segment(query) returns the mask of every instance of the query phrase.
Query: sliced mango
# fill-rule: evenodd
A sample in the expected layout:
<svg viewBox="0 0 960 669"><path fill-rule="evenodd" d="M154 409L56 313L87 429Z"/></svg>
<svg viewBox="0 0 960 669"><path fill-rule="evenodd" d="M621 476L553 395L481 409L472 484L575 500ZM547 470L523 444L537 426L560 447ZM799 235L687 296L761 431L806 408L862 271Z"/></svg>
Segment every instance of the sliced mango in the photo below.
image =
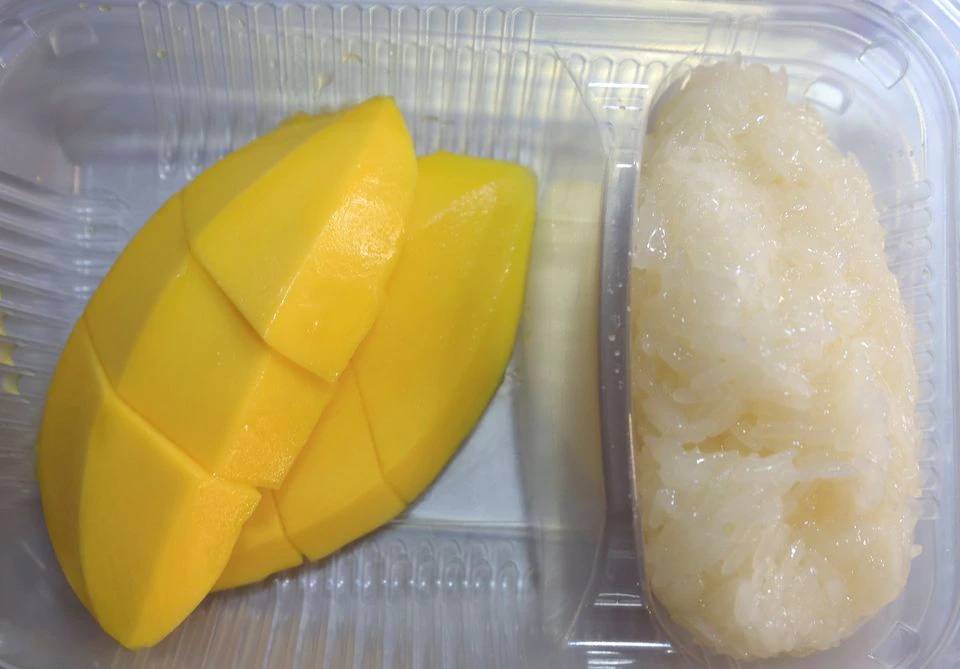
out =
<svg viewBox="0 0 960 669"><path fill-rule="evenodd" d="M286 536L278 511L273 490L261 490L261 502L243 527L229 560L214 588L215 591L236 587L261 580L275 572L300 565L303 560L303 556Z"/></svg>
<svg viewBox="0 0 960 669"><path fill-rule="evenodd" d="M441 153L419 159L417 196L402 257L390 281L383 310L354 358L353 365L384 476L405 502L410 503L435 478L480 417L499 384L511 354L520 315L535 213L536 185L534 176L526 169L509 163Z"/></svg>
<svg viewBox="0 0 960 669"><path fill-rule="evenodd" d="M268 348L189 253L182 224L180 198L176 195L150 220L122 254L90 302L84 317L110 382L121 398L211 473L255 486L277 487L315 425L332 392L331 386Z"/></svg>
<svg viewBox="0 0 960 669"><path fill-rule="evenodd" d="M282 522L292 543L311 559L319 559L388 521L424 490L444 466L480 416L496 388L509 358L519 319L535 211L536 184L530 172L512 164L439 153L420 159L416 202L408 227L408 239L388 288L383 312L340 380L322 419L275 496ZM250 576L284 569L280 560L269 570L241 539L230 563L251 563ZM252 526L240 535L259 531Z"/></svg>
<svg viewBox="0 0 960 669"><path fill-rule="evenodd" d="M480 416L497 386L510 355L519 315L534 213L536 184L530 172L510 164L438 153L417 162L400 113L390 100L376 99L335 115L293 118L265 138L219 162L166 204L133 240L104 281L70 338L52 383L38 446L38 476L52 542L71 586L105 629L127 647L147 646L163 638L213 589L232 587L328 554L388 521L432 481Z"/></svg>
<svg viewBox="0 0 960 669"><path fill-rule="evenodd" d="M278 509L290 541L312 561L323 557L385 523L402 510L404 505L383 478L354 375L348 368L340 380L335 397L276 495Z"/></svg>
<svg viewBox="0 0 960 669"><path fill-rule="evenodd" d="M338 383L336 394L281 487L271 498L265 495L254 515L243 528L217 589L239 586L258 581L275 572L300 563L302 553L313 560L322 558L382 525L403 510L404 504L390 488L382 476L354 375L349 366Z"/></svg>
<svg viewBox="0 0 960 669"><path fill-rule="evenodd" d="M228 156L183 190L183 208L190 246L203 266L269 346L326 380L337 379L374 321L381 304L386 283L398 256L416 180L416 158L401 114L391 99L375 98L328 119L291 122L275 131L280 141L269 135L260 142L276 146L255 147Z"/></svg>
<svg viewBox="0 0 960 669"><path fill-rule="evenodd" d="M109 385L93 347L84 321L78 322L57 367L64 380L55 379L52 399L71 389L81 389L86 400L57 404L55 413L47 413L38 445L38 462L44 511L57 551L72 586L107 632L130 649L153 644L165 636L197 606L221 573L242 526L254 510L260 498L255 489L217 479L206 472L118 399ZM83 453L83 465L66 471L63 458L75 458L71 452ZM72 524L76 532L53 532L66 524Z"/></svg>

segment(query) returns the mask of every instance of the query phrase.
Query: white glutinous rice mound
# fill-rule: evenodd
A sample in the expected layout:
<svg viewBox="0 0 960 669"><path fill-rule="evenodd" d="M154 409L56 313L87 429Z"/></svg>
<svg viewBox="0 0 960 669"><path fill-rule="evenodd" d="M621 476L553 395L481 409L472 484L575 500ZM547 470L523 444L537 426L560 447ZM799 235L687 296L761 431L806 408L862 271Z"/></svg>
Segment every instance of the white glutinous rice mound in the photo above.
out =
<svg viewBox="0 0 960 669"><path fill-rule="evenodd" d="M762 658L784 653L800 655L836 645L901 592L917 549L912 541L917 515L919 433L914 420L918 380L911 352L912 327L884 253L884 237L867 175L854 157L842 155L829 141L823 122L811 108L788 103L786 74L730 62L695 69L685 87L659 109L646 145L633 254L632 315L632 375L638 447L637 467L646 572L653 593L672 617L705 645L736 658Z"/></svg>

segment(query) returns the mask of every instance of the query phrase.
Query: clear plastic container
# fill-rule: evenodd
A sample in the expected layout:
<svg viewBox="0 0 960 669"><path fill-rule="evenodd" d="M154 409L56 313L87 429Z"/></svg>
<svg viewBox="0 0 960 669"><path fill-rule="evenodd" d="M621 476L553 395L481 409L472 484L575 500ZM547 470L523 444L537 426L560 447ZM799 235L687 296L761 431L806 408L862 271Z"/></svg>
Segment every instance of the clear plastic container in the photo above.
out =
<svg viewBox="0 0 960 669"><path fill-rule="evenodd" d="M746 60L787 67L793 97L817 104L840 148L857 153L873 181L888 234L888 257L916 318L921 389L920 421L925 431L923 518L917 530L922 549L903 595L837 649L809 657L764 663L763 667L879 669L960 666L958 491L958 115L960 12L946 0L659 2L611 1L424 5L174 2L0 1L0 668L306 667L734 667L735 662L671 643L643 589L633 528L626 317L629 238L644 130L659 91L693 65L740 52ZM540 209L523 323L506 379L482 421L434 486L396 522L327 560L240 590L212 596L166 641L138 654L121 649L103 633L70 592L48 545L33 472L33 443L50 374L71 325L120 248L161 202L204 167L294 113L340 106L377 93L396 96L422 154L440 148L519 161L535 168L540 179Z"/></svg>

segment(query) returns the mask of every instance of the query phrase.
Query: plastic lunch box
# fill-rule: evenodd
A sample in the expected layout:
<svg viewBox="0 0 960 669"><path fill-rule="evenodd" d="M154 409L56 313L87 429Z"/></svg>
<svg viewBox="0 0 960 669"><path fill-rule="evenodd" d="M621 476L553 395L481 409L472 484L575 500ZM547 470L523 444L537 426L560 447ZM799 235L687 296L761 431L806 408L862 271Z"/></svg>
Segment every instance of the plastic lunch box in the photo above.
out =
<svg viewBox="0 0 960 669"><path fill-rule="evenodd" d="M923 516L917 531L922 548L903 595L837 649L806 658L764 663L762 667L880 669L960 667L958 491L958 116L960 12L949 0L809 0L799 3L606 0L437 5L127 1L0 0L0 668L365 667L732 667L738 664L671 640L654 601L644 594L632 509L627 294L631 221L642 141L659 93L696 64L732 55L788 69L793 97L817 105L840 148L857 153L872 179L888 236L888 258L915 316L925 438ZM376 93L396 96L421 152L445 149L520 161L538 171L540 207L523 323L504 383L476 430L434 486L399 520L334 557L252 587L211 597L170 637L153 649L131 654L106 637L71 594L48 545L34 481L32 445L52 367L74 319L119 250L162 201L205 166L299 110L314 111L358 101Z"/></svg>

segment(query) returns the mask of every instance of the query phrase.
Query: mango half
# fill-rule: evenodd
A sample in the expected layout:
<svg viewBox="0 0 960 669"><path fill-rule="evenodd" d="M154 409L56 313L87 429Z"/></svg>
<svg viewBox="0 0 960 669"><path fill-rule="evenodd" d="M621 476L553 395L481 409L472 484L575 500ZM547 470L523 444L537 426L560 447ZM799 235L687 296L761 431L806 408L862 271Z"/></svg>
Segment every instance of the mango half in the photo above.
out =
<svg viewBox="0 0 960 669"><path fill-rule="evenodd" d="M379 98L325 117L300 117L225 158L171 199L147 223L116 262L73 331L53 376L37 445L38 474L43 510L53 547L72 588L106 631L131 649L157 642L183 620L220 578L241 530L261 499L256 487L278 488L333 396L333 386L379 313L386 284L399 255L414 194L417 161L400 112L391 100Z"/></svg>
<svg viewBox="0 0 960 669"><path fill-rule="evenodd" d="M242 584L241 572L249 583L292 565L285 547L292 545L310 559L320 559L391 519L431 484L480 417L499 384L511 354L520 315L535 215L536 181L528 170L509 163L441 153L420 158L414 208L407 227L407 240L386 291L383 310L338 383L333 399L268 509L262 503L256 514L277 513L270 526L285 529L285 535L273 534L270 551L252 537L263 537L263 518L244 527L219 588Z"/></svg>

